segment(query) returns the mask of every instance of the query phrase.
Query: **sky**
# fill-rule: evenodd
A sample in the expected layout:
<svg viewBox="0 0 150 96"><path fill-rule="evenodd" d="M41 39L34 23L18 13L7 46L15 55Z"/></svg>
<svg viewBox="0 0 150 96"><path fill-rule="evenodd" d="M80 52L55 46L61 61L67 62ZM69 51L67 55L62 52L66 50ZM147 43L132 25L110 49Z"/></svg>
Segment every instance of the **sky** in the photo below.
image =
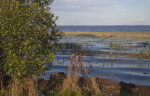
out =
<svg viewBox="0 0 150 96"><path fill-rule="evenodd" d="M51 6L50 4L51 10L51 12L53 12L55 16L59 16L59 17L56 23L58 24L56 25L150 25L150 0L54 0L54 1Z"/></svg>

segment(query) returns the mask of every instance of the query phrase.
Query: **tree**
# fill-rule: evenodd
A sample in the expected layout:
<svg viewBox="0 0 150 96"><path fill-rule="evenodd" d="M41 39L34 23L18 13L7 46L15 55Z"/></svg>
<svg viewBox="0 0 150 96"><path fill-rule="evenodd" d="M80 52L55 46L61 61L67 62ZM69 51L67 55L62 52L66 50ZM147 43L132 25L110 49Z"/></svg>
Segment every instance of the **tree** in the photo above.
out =
<svg viewBox="0 0 150 96"><path fill-rule="evenodd" d="M56 27L55 21L57 20L57 17L54 17L54 15L50 10L49 4L51 4L53 0L1 0L0 3L0 27L1 25L0 32L0 51L2 51L0 55L2 57L0 61L1 65L1 69L6 71L11 75L16 78L23 78L29 76L39 76L43 74L45 70L46 65L51 65L51 63L55 57L54 54L56 51L58 43L58 39L61 35L57 28Z"/></svg>

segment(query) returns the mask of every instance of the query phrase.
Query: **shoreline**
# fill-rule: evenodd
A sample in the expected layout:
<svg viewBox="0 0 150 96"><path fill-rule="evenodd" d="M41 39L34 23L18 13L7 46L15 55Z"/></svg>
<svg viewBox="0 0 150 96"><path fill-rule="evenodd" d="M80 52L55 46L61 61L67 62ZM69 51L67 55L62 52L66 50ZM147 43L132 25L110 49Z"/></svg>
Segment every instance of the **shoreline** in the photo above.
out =
<svg viewBox="0 0 150 96"><path fill-rule="evenodd" d="M150 91L150 86L134 85L136 84L128 83L120 82L110 81L104 78L96 77L92 77L86 78L82 77L78 77L78 81L77 85L80 89L88 92L88 90L86 89L84 89L84 87L88 88L89 86L93 86L93 85L92 84L94 79L95 84L94 86L98 86L97 88L99 88L96 90L100 90L102 95L103 96L149 96L150 92L149 89ZM44 83L41 82L47 82L47 86L51 85L50 86L50 89L54 90L57 85L58 84L63 85L64 82L67 77L67 75L63 72L57 72L59 73L55 73L51 74L49 80L45 80L42 78L41 78L37 80L38 84L39 85ZM63 87L65 86L60 86ZM73 78L72 76L71 78Z"/></svg>
<svg viewBox="0 0 150 96"><path fill-rule="evenodd" d="M81 91L86 92L86 95L82 95L85 96L96 96L91 94L96 91L101 92L101 95L95 95L98 96L149 96L150 94L150 86L134 85L136 84L120 82L110 81L104 78L96 77L90 77L86 78L79 76L77 82L77 83L72 82L74 81L68 82L67 80L67 83L65 82L67 79L67 74L66 74L63 72L56 72L58 73L54 73L49 76L49 80L45 80L42 78L37 79L33 79L34 85L35 83L39 91L44 95L41 96L57 96L56 94L66 91L62 88L64 88L68 85L65 84L72 83L77 85L75 86L80 89L78 90L74 89L70 89L70 90L74 90L74 92L79 92ZM8 84L11 79L11 77L7 75L4 79L5 80L4 84L6 84L5 87L9 85ZM73 79L73 76L70 77ZM58 95L58 96L62 96L63 95Z"/></svg>

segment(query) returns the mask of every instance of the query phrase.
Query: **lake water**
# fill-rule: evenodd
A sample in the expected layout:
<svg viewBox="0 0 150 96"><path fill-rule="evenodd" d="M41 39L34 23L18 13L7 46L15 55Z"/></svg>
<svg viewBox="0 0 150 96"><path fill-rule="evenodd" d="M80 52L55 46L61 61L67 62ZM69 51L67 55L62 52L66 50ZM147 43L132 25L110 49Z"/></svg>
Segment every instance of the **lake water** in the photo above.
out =
<svg viewBox="0 0 150 96"><path fill-rule="evenodd" d="M61 31L84 31L97 32L101 32L99 31L104 32L150 32L150 26L58 26L58 29Z"/></svg>
<svg viewBox="0 0 150 96"><path fill-rule="evenodd" d="M76 54L82 53L82 54L87 56L84 60L86 65L83 66L88 69L88 73L87 76L94 76L98 77L105 78L108 80L113 80L117 82L121 82L122 81L127 83L131 83L139 85L143 85L150 86L150 57L143 56L142 58L135 54L145 54L149 56L150 56L150 38L148 42L143 40L142 41L138 40L138 41L133 39L127 40L120 40L113 37L107 38L103 38L91 36L77 35L73 35L75 36L65 36L61 39L59 41L62 45L59 51L56 55L56 59L53 62L53 64L50 71L47 71L44 76L44 79L49 79L50 74L57 72L65 72L67 75L71 54L75 53ZM93 26L89 27L85 26L82 27L78 26L59 26L60 30L63 31L103 31L111 31L123 31L123 32L127 31L134 32L134 31L138 32L139 30L136 29L141 28L139 32L143 32L150 31L150 27L146 26L130 26L129 30L127 26L117 26L119 27L112 26L108 27L110 28L104 26L100 27L101 26ZM90 66L92 63L92 69Z"/></svg>

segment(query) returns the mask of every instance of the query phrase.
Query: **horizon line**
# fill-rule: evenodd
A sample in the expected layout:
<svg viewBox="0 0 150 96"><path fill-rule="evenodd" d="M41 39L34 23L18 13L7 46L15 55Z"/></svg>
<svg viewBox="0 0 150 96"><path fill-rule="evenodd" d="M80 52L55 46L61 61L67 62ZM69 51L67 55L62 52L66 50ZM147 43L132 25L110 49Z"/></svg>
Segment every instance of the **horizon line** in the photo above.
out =
<svg viewBox="0 0 150 96"><path fill-rule="evenodd" d="M59 26L150 26L150 25L77 25L75 24L76 25L69 24L71 25L66 24L68 25L63 24L65 25L56 25Z"/></svg>

